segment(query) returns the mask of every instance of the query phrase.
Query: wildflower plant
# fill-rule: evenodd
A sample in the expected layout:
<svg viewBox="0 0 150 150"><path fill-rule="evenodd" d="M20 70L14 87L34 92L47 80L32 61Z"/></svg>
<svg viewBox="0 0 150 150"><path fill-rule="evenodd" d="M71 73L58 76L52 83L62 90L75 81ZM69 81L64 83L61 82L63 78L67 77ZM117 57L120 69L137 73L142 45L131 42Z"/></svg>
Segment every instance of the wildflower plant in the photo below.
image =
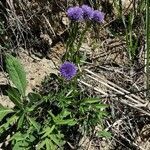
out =
<svg viewBox="0 0 150 150"><path fill-rule="evenodd" d="M71 22L70 36L67 42L67 51L64 63L60 65L59 72L59 76L55 76L51 82L57 81L58 87L54 90L55 86L51 84L51 90L47 94L43 94L39 92L32 92L27 94L26 91L27 86L26 73L18 59L6 53L6 66L9 77L12 82L8 89L6 93L15 106L14 108L6 108L0 105L0 135L4 135L9 131L10 138L9 140L9 144L13 150L35 149L40 150L51 150L64 149L68 142L70 142L73 135L73 139L75 135L72 130L75 128L77 133L89 135L93 133L95 126L99 124L102 124L103 118L107 116L105 109L107 106L100 102L100 98L90 97L85 96L84 91L78 84L77 78L80 78L77 66L78 63L80 63L80 59L79 50L83 41L84 36L90 25L93 19L98 23L102 22L104 16L100 13L96 11L96 12L90 7L86 5L82 5L81 7L78 6L72 7L67 10L67 14ZM79 28L82 21L85 21L86 25L84 30L80 32Z"/></svg>
<svg viewBox="0 0 150 150"><path fill-rule="evenodd" d="M79 50L82 44L87 31L92 25L93 24L99 24L104 22L104 13L98 10L95 10L91 7L87 5L83 4L83 5L79 7L80 6L69 7L67 11L67 15L71 22L70 23L69 33L69 37L66 43L66 48L67 50L64 58L67 60L73 61L77 63L80 63L81 56L80 55Z"/></svg>
<svg viewBox="0 0 150 150"><path fill-rule="evenodd" d="M92 134L94 128L97 124L102 123L102 119L107 115L105 111L106 105L100 103L100 98L95 98L85 97L77 83L77 80L73 80L78 77L77 66L71 62L64 62L60 67L60 76L53 79L54 80L58 79L59 86L58 90L54 92L50 91L47 96L36 92L33 92L26 94L26 89L27 85L26 74L23 68L18 59L12 56L7 54L6 57L7 70L10 78L13 84L9 86L9 89L7 90L7 94L16 107L12 108L7 108L0 105L0 136L7 134L8 129L10 137L9 142L13 150L34 149L41 149L52 150L63 149L65 146L67 141L69 141L70 131L74 128L78 129L74 132L78 132L84 134Z"/></svg>

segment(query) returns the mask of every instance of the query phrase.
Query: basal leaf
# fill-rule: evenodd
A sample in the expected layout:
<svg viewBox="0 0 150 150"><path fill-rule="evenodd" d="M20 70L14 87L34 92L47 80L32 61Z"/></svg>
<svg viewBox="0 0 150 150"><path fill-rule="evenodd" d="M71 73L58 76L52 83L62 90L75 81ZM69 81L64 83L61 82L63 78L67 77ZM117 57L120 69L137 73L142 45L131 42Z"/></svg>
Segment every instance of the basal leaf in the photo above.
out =
<svg viewBox="0 0 150 150"><path fill-rule="evenodd" d="M41 99L41 95L37 93L32 92L28 94L28 97L31 102L35 102Z"/></svg>
<svg viewBox="0 0 150 150"><path fill-rule="evenodd" d="M17 88L22 96L25 96L25 92L27 84L26 79L26 74L24 70L22 65L21 64L19 60L12 56L8 54L6 56L6 65L7 71L11 80L13 83Z"/></svg>
<svg viewBox="0 0 150 150"><path fill-rule="evenodd" d="M0 121L8 114L14 112L13 110L2 106L1 104L0 107Z"/></svg>
<svg viewBox="0 0 150 150"><path fill-rule="evenodd" d="M19 92L16 88L12 87L10 87L7 91L8 95L10 99L14 104L20 108L22 107L21 96Z"/></svg>

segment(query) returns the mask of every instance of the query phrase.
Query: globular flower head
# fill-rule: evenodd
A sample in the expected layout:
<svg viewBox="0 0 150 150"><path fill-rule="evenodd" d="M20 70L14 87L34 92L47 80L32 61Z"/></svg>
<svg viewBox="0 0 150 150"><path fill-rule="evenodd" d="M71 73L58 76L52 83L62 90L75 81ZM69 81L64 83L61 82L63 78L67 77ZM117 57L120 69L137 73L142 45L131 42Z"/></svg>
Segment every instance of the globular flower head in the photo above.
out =
<svg viewBox="0 0 150 150"><path fill-rule="evenodd" d="M67 14L69 18L70 19L74 21L79 21L83 19L83 12L81 8L77 6L73 7L71 7L67 10Z"/></svg>
<svg viewBox="0 0 150 150"><path fill-rule="evenodd" d="M92 20L96 22L101 23L104 21L104 13L100 11L96 10L93 12L93 16Z"/></svg>
<svg viewBox="0 0 150 150"><path fill-rule="evenodd" d="M76 74L77 72L77 67L71 62L66 61L66 62L63 63L60 68L60 72L61 76L68 80L72 79Z"/></svg>
<svg viewBox="0 0 150 150"><path fill-rule="evenodd" d="M86 19L91 19L93 16L93 9L87 5L82 5L81 7L83 11L83 18Z"/></svg>

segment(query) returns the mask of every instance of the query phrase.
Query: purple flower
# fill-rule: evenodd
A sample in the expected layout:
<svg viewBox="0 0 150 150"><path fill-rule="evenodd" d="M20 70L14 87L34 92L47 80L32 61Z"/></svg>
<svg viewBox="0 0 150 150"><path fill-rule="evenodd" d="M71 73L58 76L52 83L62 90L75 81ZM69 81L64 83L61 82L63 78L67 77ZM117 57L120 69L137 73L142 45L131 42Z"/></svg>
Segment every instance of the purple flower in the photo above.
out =
<svg viewBox="0 0 150 150"><path fill-rule="evenodd" d="M83 11L83 18L86 19L91 19L93 16L93 9L87 5L82 5L81 7Z"/></svg>
<svg viewBox="0 0 150 150"><path fill-rule="evenodd" d="M60 68L60 72L61 76L62 76L68 80L72 79L76 74L77 72L77 67L71 62L67 62L67 61L63 63Z"/></svg>
<svg viewBox="0 0 150 150"><path fill-rule="evenodd" d="M96 10L93 12L93 16L92 20L96 22L102 23L104 20L104 13L100 11Z"/></svg>
<svg viewBox="0 0 150 150"><path fill-rule="evenodd" d="M71 7L67 10L67 14L69 18L70 19L75 21L79 21L83 19L83 12L81 8L77 6L73 7Z"/></svg>

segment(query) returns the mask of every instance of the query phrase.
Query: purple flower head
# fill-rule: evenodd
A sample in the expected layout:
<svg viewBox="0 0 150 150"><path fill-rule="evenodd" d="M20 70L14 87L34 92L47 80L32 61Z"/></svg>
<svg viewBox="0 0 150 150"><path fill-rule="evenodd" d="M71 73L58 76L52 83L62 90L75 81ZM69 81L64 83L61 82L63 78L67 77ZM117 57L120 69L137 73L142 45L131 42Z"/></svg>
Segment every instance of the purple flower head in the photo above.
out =
<svg viewBox="0 0 150 150"><path fill-rule="evenodd" d="M67 10L67 14L69 18L70 19L75 21L79 21L83 19L83 12L81 8L77 6L73 7L71 7Z"/></svg>
<svg viewBox="0 0 150 150"><path fill-rule="evenodd" d="M71 62L67 62L67 61L63 63L60 68L60 72L61 76L62 76L68 80L72 79L76 74L77 72L77 67Z"/></svg>
<svg viewBox="0 0 150 150"><path fill-rule="evenodd" d="M83 11L83 18L86 19L91 19L93 16L93 9L87 5L82 5L81 7Z"/></svg>
<svg viewBox="0 0 150 150"><path fill-rule="evenodd" d="M104 20L104 13L100 11L96 10L93 12L93 16L92 20L96 22L102 23Z"/></svg>

